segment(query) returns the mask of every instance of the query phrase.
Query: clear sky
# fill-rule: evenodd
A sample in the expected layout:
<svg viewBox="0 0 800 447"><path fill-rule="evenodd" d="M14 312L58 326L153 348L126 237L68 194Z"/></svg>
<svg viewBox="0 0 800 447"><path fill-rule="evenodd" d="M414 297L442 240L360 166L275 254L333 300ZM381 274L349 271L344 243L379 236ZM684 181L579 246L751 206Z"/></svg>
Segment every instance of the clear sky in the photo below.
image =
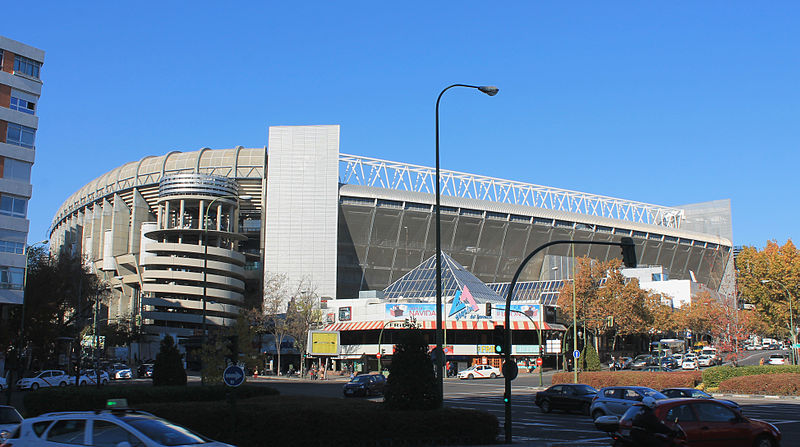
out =
<svg viewBox="0 0 800 447"><path fill-rule="evenodd" d="M442 168L665 205L676 205L728 198L732 199L734 244L764 246L768 239L791 239L800 215L797 196L800 136L800 2L675 1L671 2L344 2L146 2L29 2L14 0L3 4L4 19L0 34L46 51L33 176L34 194L29 207L30 241L45 239L55 211L69 195L93 179L129 161L174 150L265 146L269 125L341 124L341 152L434 166L434 104L440 90L451 83L494 84L501 90L494 98L466 89L448 91L441 105Z"/></svg>

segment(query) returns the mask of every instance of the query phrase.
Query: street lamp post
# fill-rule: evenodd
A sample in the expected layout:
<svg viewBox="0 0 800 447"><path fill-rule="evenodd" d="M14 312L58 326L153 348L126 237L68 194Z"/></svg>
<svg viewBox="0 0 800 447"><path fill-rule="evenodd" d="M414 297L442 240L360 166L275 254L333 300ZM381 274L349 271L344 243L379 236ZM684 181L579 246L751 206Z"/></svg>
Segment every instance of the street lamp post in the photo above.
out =
<svg viewBox="0 0 800 447"><path fill-rule="evenodd" d="M789 326L790 334L792 341L792 346L790 351L791 355L791 362L793 366L797 363L796 354L797 336L794 325L793 320L793 310L792 306L793 296L786 285L779 281L775 280L761 280L762 284L773 282L783 287L787 294L789 303Z"/></svg>
<svg viewBox="0 0 800 447"><path fill-rule="evenodd" d="M435 367L437 384L437 396L438 406L441 406L443 401L443 354L442 297L441 272L441 230L440 207L440 168L439 145L439 106L441 98L446 91L454 87L462 87L476 89L490 96L495 96L499 90L496 86L478 86L462 84L453 84L442 90L438 96L435 109L435 214L436 257L435 259L436 271L436 363Z"/></svg>
<svg viewBox="0 0 800 447"><path fill-rule="evenodd" d="M208 211L215 202L220 199L225 199L242 200L246 201L251 199L252 197L248 195L236 196L238 195L222 195L214 198L208 205L204 207L202 217L200 221L203 226L204 259L203 266L203 288L202 311L202 334L203 345L205 345L207 338L207 278L208 256L208 224L207 219L208 215ZM205 384L204 375L202 371L202 354L201 356L201 384Z"/></svg>

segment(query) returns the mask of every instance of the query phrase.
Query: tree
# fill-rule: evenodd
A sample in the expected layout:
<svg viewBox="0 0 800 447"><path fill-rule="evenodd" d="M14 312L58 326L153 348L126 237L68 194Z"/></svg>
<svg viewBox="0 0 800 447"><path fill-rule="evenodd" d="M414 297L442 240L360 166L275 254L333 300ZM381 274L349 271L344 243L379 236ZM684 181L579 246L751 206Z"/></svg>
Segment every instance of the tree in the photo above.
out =
<svg viewBox="0 0 800 447"><path fill-rule="evenodd" d="M259 366L260 360L258 355L260 351L253 345L257 334L249 319L246 315L240 315L233 326L223 328L209 335L207 342L201 347L201 357L203 367L201 371L204 383L208 384L221 383L223 373L226 367L233 363L242 366L247 370L252 370Z"/></svg>
<svg viewBox="0 0 800 447"><path fill-rule="evenodd" d="M782 246L775 241L769 241L762 251L752 247L745 247L738 255L736 261L739 289L744 301L755 305L755 309L769 328L768 332L760 334L782 337L789 336L790 304L794 316L798 316L800 298L800 252L790 239Z"/></svg>
<svg viewBox="0 0 800 447"><path fill-rule="evenodd" d="M261 309L250 316L259 330L268 333L272 335L275 343L277 359L277 371L280 375L281 369L281 346L285 338L290 334L291 330L290 323L287 319L287 310L292 294L290 293L288 276L284 274L268 274L264 287L264 294Z"/></svg>
<svg viewBox="0 0 800 447"><path fill-rule="evenodd" d="M601 364L599 356L597 351L592 343L587 343L584 347L581 357L583 360L583 371L601 371Z"/></svg>
<svg viewBox="0 0 800 447"><path fill-rule="evenodd" d="M397 410L423 410L437 408L437 387L433 364L428 351L428 343L421 331L415 328L405 331L396 347L392 360L391 372L388 378L384 395L384 401L387 408Z"/></svg>
<svg viewBox="0 0 800 447"><path fill-rule="evenodd" d="M160 350L156 357L153 370L153 386L187 385L187 378L186 373L183 367L182 356L179 351L177 346L171 336L165 335L160 344Z"/></svg>
<svg viewBox="0 0 800 447"><path fill-rule="evenodd" d="M304 278L299 284L295 295L290 302L287 311L287 319L289 323L289 334L294 338L296 350L302 355L306 352L307 348L308 333L321 323L322 312L319 306L319 298L316 292L316 288L308 278ZM301 373L303 368L306 366L302 364Z"/></svg>

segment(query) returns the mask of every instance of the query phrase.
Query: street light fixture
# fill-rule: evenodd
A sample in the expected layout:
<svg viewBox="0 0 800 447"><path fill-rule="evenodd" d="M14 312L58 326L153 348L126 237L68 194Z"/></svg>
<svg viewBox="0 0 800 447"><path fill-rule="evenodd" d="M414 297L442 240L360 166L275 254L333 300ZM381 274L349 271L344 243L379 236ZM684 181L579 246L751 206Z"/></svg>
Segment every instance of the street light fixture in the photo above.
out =
<svg viewBox="0 0 800 447"><path fill-rule="evenodd" d="M247 201L251 200L253 196L245 195L238 196L236 195L222 195L214 198L207 206L203 208L203 214L200 221L203 226L204 259L203 266L203 288L202 311L202 335L203 345L205 345L207 338L207 278L208 256L208 224L207 219L208 215L208 211L217 200L224 199L229 199ZM204 384L204 375L201 370L201 383Z"/></svg>
<svg viewBox="0 0 800 447"><path fill-rule="evenodd" d="M790 335L792 339L792 346L790 351L791 355L791 361L792 365L797 364L796 354L797 336L794 325L793 320L793 313L792 302L794 298L789 289L786 285L779 281L766 279L760 281L763 285L772 282L778 284L784 288L788 296L789 306L789 313L790 321L789 323Z"/></svg>
<svg viewBox="0 0 800 447"><path fill-rule="evenodd" d="M440 407L443 401L443 383L444 373L443 369L444 363L443 341L444 337L443 332L441 269L441 227L440 204L440 168L439 145L439 106L441 98L446 91L454 87L462 87L476 89L490 96L496 95L500 89L494 86L480 86L461 84L453 84L442 90L438 96L435 109L435 188L436 256L435 260L436 270L436 360L435 366L437 385L437 402Z"/></svg>

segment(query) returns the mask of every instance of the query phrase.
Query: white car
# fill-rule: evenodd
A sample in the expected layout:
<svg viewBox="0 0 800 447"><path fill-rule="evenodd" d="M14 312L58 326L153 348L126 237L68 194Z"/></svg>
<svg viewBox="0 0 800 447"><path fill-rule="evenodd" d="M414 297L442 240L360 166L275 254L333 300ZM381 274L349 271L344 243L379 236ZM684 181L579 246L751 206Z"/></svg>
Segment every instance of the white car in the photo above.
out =
<svg viewBox="0 0 800 447"><path fill-rule="evenodd" d="M782 365L786 364L786 358L784 355L780 354L773 354L769 356L769 358L768 365Z"/></svg>
<svg viewBox="0 0 800 447"><path fill-rule="evenodd" d="M78 382L78 386L95 385L98 383L98 380L96 371L91 369L85 371L82 373ZM109 380L109 374L104 371L100 371L100 384L104 385L108 384ZM75 375L70 376L70 380L69 385L76 385Z"/></svg>
<svg viewBox="0 0 800 447"><path fill-rule="evenodd" d="M697 361L693 358L688 358L690 359L684 359L680 367L684 370L696 370L698 369L698 365Z"/></svg>
<svg viewBox="0 0 800 447"><path fill-rule="evenodd" d="M0 377L0 391L3 391L8 386L7 383L6 379L4 377Z"/></svg>
<svg viewBox="0 0 800 447"><path fill-rule="evenodd" d="M13 406L8 406L0 405L0 444L2 444L2 440L17 428L23 420L18 411Z"/></svg>
<svg viewBox="0 0 800 447"><path fill-rule="evenodd" d="M712 366L712 365L714 361L714 357L710 355L704 355L706 354L699 356L697 359L697 365L700 367L707 367Z"/></svg>
<svg viewBox="0 0 800 447"><path fill-rule="evenodd" d="M684 355L683 353L675 353L677 354L673 354L673 358L680 364L682 363Z"/></svg>
<svg viewBox="0 0 800 447"><path fill-rule="evenodd" d="M114 380L123 379L131 379L133 376L131 368L124 364L118 363L113 365L113 367L109 368L109 372L110 378Z"/></svg>
<svg viewBox="0 0 800 447"><path fill-rule="evenodd" d="M101 446L158 447L185 445L216 447L232 447L226 444L208 439L187 429L147 413L120 408L112 411L70 412L48 413L40 416L23 420L18 429L11 433L8 441L11 445L37 447L70 445Z"/></svg>
<svg viewBox="0 0 800 447"><path fill-rule="evenodd" d="M33 391L43 387L64 386L68 386L70 378L61 370L45 370L43 371L39 371L29 374L18 381L16 385L18 389L29 389Z"/></svg>
<svg viewBox="0 0 800 447"><path fill-rule="evenodd" d="M458 378L462 379L489 378L493 379L497 377L501 376L501 371L497 368L487 365L474 365L458 373Z"/></svg>

